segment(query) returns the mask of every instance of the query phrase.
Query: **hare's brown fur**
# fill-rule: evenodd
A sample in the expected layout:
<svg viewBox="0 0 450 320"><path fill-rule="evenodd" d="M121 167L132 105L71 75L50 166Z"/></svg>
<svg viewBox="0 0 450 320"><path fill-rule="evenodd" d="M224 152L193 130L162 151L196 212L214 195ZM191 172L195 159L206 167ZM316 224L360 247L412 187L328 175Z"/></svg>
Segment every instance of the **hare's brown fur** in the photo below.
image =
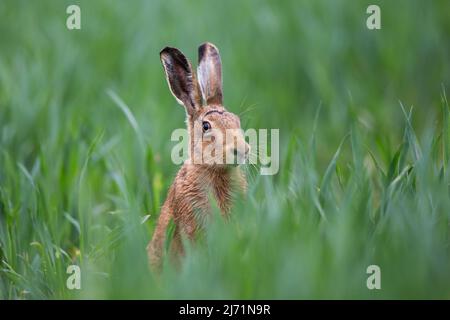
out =
<svg viewBox="0 0 450 320"><path fill-rule="evenodd" d="M170 188L165 202L162 207L157 226L147 249L151 265L157 268L161 267L164 251L167 227L172 219L175 227L170 249L172 257L178 257L184 252L182 241L183 236L192 241L210 214L211 208L210 199L215 200L223 216L227 216L230 211L233 193L238 190L245 191L246 187L246 181L245 176L237 166L205 162L197 163L193 160L197 151L202 156L205 148L209 145L220 142L202 140L202 125L205 121L209 123L211 127L224 133L229 129L240 129L240 122L238 117L224 108L222 104L222 82L220 57L217 48L208 42L199 47L198 83L192 69L191 64L179 50L167 47L161 51L161 60L163 64L169 86L174 96L186 109L191 148L188 160L183 164ZM231 149L237 152L236 145L244 147L244 157L248 154L249 148L244 139L242 134L236 133L232 144L223 142L223 154L214 154L216 158L224 159L225 153Z"/></svg>

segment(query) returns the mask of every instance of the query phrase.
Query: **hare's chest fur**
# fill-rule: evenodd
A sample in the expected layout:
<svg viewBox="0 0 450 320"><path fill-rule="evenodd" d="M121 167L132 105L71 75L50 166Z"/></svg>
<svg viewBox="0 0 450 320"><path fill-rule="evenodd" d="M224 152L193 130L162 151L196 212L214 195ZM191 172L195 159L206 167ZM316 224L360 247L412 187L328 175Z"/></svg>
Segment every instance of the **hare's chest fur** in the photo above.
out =
<svg viewBox="0 0 450 320"><path fill-rule="evenodd" d="M184 164L177 174L173 188L173 200L174 218L176 222L181 222L185 227L185 231L189 234L193 233L200 227L210 215L212 206L216 205L221 211L222 215L227 215L232 205L232 199L234 194L245 190L246 186L244 177L238 168L210 168L203 166Z"/></svg>

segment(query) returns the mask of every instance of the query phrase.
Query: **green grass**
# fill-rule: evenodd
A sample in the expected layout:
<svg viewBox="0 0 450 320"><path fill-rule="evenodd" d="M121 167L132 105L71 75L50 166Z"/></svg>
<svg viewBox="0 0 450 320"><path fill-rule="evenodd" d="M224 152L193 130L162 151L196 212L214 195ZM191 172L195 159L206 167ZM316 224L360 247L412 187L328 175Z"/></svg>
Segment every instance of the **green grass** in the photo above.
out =
<svg viewBox="0 0 450 320"><path fill-rule="evenodd" d="M178 1L4 1L0 1L0 299L112 298L450 298L450 132L448 92L450 81L450 13L448 1L291 1L237 1L182 3ZM197 45L208 40L219 46L223 63L225 106L241 115L244 128L280 128L280 172L275 176L260 176L254 168L247 168L250 188L246 199L237 198L231 221L214 218L199 242L189 249L179 271L167 264L159 277L148 271L145 247L151 235L167 191L178 168L170 161L171 131L184 125L184 113L168 91L157 53L165 45L177 46L196 63ZM82 30L69 32L65 27L66 6L73 3L81 4ZM382 9L382 30L370 31L365 27L366 7L376 2ZM73 263L81 266L82 290L66 289L66 268ZM381 267L381 290L366 289L366 268L373 263Z"/></svg>

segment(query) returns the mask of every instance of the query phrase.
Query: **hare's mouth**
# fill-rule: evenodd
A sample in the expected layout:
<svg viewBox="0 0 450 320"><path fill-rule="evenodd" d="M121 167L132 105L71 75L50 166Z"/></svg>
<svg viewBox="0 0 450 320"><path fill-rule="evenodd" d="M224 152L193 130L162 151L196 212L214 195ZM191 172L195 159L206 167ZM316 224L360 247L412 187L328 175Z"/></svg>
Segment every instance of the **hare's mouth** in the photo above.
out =
<svg viewBox="0 0 450 320"><path fill-rule="evenodd" d="M248 159L248 152L240 152L237 150L233 150L233 158L232 156L233 161L229 164L232 166L236 167L247 163Z"/></svg>
<svg viewBox="0 0 450 320"><path fill-rule="evenodd" d="M249 158L248 149L243 150L233 149L228 149L224 151L217 152L217 149L210 154L207 152L201 156L202 164L217 166L227 166L236 167L243 164L247 164Z"/></svg>

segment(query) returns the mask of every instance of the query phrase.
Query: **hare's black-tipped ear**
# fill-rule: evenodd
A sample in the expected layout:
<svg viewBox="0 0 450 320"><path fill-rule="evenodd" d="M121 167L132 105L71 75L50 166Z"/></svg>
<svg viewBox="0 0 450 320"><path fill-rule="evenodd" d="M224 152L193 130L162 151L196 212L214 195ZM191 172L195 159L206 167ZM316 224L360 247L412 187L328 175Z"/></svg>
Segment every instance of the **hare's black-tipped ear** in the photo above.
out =
<svg viewBox="0 0 450 320"><path fill-rule="evenodd" d="M198 48L199 60L199 65L197 71L200 86L203 98L207 104L217 104L221 105L223 100L222 89L222 71L220 55L218 50L212 43L204 43Z"/></svg>
<svg viewBox="0 0 450 320"><path fill-rule="evenodd" d="M194 73L193 74L191 64L181 51L175 48L165 47L160 53L160 57L171 92L179 103L185 106L188 114L193 115L201 105L201 98L198 83Z"/></svg>

